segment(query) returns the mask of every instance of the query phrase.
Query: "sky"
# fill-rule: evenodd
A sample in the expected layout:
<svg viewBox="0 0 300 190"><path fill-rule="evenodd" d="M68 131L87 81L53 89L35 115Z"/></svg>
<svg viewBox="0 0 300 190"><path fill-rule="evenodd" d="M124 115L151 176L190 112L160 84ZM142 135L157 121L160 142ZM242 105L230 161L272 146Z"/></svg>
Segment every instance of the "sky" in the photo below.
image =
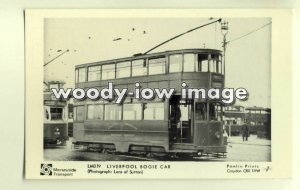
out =
<svg viewBox="0 0 300 190"><path fill-rule="evenodd" d="M44 24L44 62L46 63L67 49L71 50L44 67L44 81L58 80L66 82L65 87L70 88L74 88L75 76L75 66L80 64L100 61L132 56L137 53L143 53L162 42L176 35L211 21L210 18L104 18L47 18ZM271 107L271 24L251 34L229 43L226 52L226 87L235 88L244 87L250 95L247 101L243 102L238 101L236 104L247 106ZM192 32L170 42L154 50L152 53L178 49L195 48L205 48L222 50L222 41L223 37L220 28L220 24L216 23ZM229 30L227 36L227 41L240 37L270 22L270 18L224 18L229 24ZM118 38L122 39L115 41L113 40Z"/></svg>

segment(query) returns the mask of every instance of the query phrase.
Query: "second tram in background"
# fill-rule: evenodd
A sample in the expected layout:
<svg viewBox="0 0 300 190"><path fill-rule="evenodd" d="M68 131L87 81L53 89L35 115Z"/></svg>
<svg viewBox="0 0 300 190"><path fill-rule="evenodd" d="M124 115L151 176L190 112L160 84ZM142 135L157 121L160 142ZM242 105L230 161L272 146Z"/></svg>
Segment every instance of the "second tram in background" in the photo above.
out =
<svg viewBox="0 0 300 190"><path fill-rule="evenodd" d="M48 82L45 86L44 93L44 128L43 132L44 140L44 147L51 145L60 146L61 146L65 145L67 140L69 139L68 134L68 102L65 100L61 99L57 99L55 98L50 90L52 88L62 88L64 83L63 82L55 81L50 81L52 82Z"/></svg>
<svg viewBox="0 0 300 190"><path fill-rule="evenodd" d="M226 106L224 109L224 116L223 118L225 123L226 131L230 136L237 136L241 134L242 127L243 125L247 125L248 126L249 134L254 134L258 136L256 137L271 139L271 109L259 107L253 106L255 107L246 107L246 108L242 106Z"/></svg>

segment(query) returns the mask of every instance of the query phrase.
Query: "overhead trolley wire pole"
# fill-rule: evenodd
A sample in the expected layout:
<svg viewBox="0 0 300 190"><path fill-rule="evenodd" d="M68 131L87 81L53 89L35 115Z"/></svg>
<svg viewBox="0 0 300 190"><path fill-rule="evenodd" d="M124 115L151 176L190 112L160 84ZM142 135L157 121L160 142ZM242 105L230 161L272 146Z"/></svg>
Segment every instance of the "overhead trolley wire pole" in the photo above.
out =
<svg viewBox="0 0 300 190"><path fill-rule="evenodd" d="M228 43L226 40L226 36L228 33L228 22L223 21L221 24L221 31L223 35L223 43L222 41L223 45L222 43L223 51L223 65L224 71L223 69L224 78L226 75L225 76L226 70L226 64L225 66L226 58L226 47ZM225 82L225 78L224 79L224 84Z"/></svg>

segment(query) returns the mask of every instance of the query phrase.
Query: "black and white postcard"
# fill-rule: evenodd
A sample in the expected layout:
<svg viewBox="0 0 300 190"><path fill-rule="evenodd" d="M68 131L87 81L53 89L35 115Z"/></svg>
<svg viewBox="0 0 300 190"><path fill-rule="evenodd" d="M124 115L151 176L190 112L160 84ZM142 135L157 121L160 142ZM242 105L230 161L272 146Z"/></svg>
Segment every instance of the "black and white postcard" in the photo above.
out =
<svg viewBox="0 0 300 190"><path fill-rule="evenodd" d="M290 29L290 12L276 10L238 10L144 10L26 10L25 17L26 57L26 178L48 179L141 178L173 179L180 178L286 178L291 176L291 128L287 119L285 109L290 100L281 97L292 88L282 82L282 78L290 75L290 44L281 37L287 34L278 28Z"/></svg>

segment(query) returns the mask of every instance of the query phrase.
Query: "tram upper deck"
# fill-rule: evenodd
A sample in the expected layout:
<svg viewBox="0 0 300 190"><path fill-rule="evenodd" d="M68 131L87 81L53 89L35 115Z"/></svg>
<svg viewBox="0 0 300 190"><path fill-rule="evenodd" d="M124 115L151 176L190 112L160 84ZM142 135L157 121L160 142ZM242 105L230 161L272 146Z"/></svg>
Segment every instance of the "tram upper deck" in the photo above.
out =
<svg viewBox="0 0 300 190"><path fill-rule="evenodd" d="M224 87L224 66L222 63L222 52L214 49L183 49L181 50L175 50L143 55L143 54L130 57L84 64L76 66L75 73L75 83L77 88L103 87L107 86L107 82L113 82L116 88L128 88L128 90L134 90L136 81L144 88L175 88L177 92L180 92L181 86L181 82L185 82L190 88L220 88Z"/></svg>

